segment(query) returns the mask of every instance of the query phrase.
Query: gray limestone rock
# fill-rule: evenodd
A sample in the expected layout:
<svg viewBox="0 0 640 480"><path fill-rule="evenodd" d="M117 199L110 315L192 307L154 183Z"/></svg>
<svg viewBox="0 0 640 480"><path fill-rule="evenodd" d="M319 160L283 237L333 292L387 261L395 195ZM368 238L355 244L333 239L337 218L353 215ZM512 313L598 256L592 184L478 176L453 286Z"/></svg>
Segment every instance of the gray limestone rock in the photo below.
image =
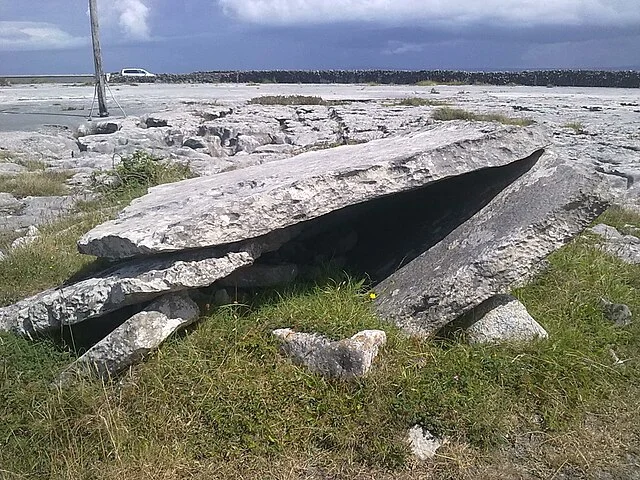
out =
<svg viewBox="0 0 640 480"><path fill-rule="evenodd" d="M616 325L622 327L630 325L632 322L632 313L629 307L624 304L613 303L603 298L600 302L600 305L603 311L605 317Z"/></svg>
<svg viewBox="0 0 640 480"><path fill-rule="evenodd" d="M473 344L519 342L530 342L540 339L548 338L547 332L531 316L524 305L511 295L498 295L488 300L468 314L471 324L466 330L466 336L469 343Z"/></svg>
<svg viewBox="0 0 640 480"><path fill-rule="evenodd" d="M29 226L25 235L14 240L11 245L11 249L21 248L29 245L36 241L40 237L40 233L37 227L32 225Z"/></svg>
<svg viewBox="0 0 640 480"><path fill-rule="evenodd" d="M48 290L9 306L0 309L0 331L12 331L18 334L30 336L35 333L47 333L63 325L68 325L104 315L125 306L142 303L153 299L163 294L208 286L228 275L239 267L250 265L259 254L259 248L255 245L253 250L226 251L222 249L211 249L189 252L174 256L137 260L116 267L75 283Z"/></svg>
<svg viewBox="0 0 640 480"><path fill-rule="evenodd" d="M379 330L367 330L359 332L350 338L338 341L332 341L323 336L317 334L297 333L290 329L279 329L272 332L282 343L282 349L286 355L291 356L294 362L305 366L311 371L329 377L334 377L346 380L366 375L378 353L378 349L386 343L386 333Z"/></svg>
<svg viewBox="0 0 640 480"><path fill-rule="evenodd" d="M380 140L364 144L306 153L295 157L209 177L199 178L153 188L146 196L136 200L120 214L119 218L95 228L83 237L78 244L83 253L114 259L223 244L260 236L272 231L315 218L335 210L383 196L415 189L443 179L489 167L502 166L528 157L537 152L549 142L540 126L526 128L485 123L447 122L407 136Z"/></svg>
<svg viewBox="0 0 640 480"><path fill-rule="evenodd" d="M18 200L12 195L8 193L0 193L0 216L9 215L15 215L24 207L24 203Z"/></svg>
<svg viewBox="0 0 640 480"><path fill-rule="evenodd" d="M640 264L640 238L630 235L622 235L616 228L603 224L599 224L588 230L601 237L602 241L600 246L602 250L618 258L624 262L630 264Z"/></svg>
<svg viewBox="0 0 640 480"><path fill-rule="evenodd" d="M9 162L0 162L0 175L7 176L14 176L27 171L27 168L22 165Z"/></svg>
<svg viewBox="0 0 640 480"><path fill-rule="evenodd" d="M407 439L412 452L420 461L426 461L435 458L437 450L444 445L449 442L445 439L441 439L432 434L430 431L419 425L415 425L409 430Z"/></svg>
<svg viewBox="0 0 640 480"><path fill-rule="evenodd" d="M35 225L43 225L70 211L73 207L77 199L70 196L56 196L52 197L26 197L19 200L22 206L20 210L14 215L0 216L0 230L7 230L12 231L26 229L30 226Z"/></svg>
<svg viewBox="0 0 640 480"><path fill-rule="evenodd" d="M434 334L441 328L494 295L508 292L514 287L522 285L538 272L538 266L546 256L563 245L580 232L610 205L609 188L602 178L581 171L556 159L550 152L541 158L538 164L496 196L489 204L431 248L381 282L376 288L377 293L376 306L379 314L412 334L426 336Z"/></svg>
<svg viewBox="0 0 640 480"><path fill-rule="evenodd" d="M206 143L202 138L195 137L191 137L186 139L183 141L183 146L189 148L196 150L199 149L203 149L207 148L207 144Z"/></svg>
<svg viewBox="0 0 640 480"><path fill-rule="evenodd" d="M19 158L27 160L31 160L46 161L68 158L80 152L76 140L70 132L63 131L59 131L55 134L32 132L0 132L0 147L7 151L19 153Z"/></svg>
<svg viewBox="0 0 640 480"><path fill-rule="evenodd" d="M192 299L185 293L165 295L155 300L143 310L126 321L80 357L61 374L62 381L74 375L81 374L94 373L104 379L108 379L130 366L141 361L145 356L159 347L173 333L195 321L199 315L199 308Z"/></svg>

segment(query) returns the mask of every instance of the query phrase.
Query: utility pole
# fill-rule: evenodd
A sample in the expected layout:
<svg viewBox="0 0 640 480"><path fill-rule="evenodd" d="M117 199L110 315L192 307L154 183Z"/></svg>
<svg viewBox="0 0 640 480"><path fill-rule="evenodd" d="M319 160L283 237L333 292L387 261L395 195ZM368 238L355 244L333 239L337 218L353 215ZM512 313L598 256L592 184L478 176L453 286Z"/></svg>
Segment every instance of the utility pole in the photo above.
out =
<svg viewBox="0 0 640 480"><path fill-rule="evenodd" d="M98 12L97 9L96 0L89 0L89 9L91 25L95 72L95 78L98 101L99 113L99 117L107 117L109 116L106 104L105 77L103 72L99 32Z"/></svg>

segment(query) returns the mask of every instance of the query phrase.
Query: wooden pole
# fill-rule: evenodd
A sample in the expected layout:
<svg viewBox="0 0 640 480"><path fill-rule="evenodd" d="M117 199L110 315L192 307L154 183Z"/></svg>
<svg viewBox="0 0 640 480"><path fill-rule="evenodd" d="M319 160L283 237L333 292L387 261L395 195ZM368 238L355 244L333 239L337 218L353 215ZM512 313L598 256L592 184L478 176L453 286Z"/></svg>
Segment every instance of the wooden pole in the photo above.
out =
<svg viewBox="0 0 640 480"><path fill-rule="evenodd" d="M89 9L91 25L92 39L95 70L95 79L97 92L99 113L100 118L109 116L106 104L105 77L103 72L99 32L99 26L96 0L89 0Z"/></svg>

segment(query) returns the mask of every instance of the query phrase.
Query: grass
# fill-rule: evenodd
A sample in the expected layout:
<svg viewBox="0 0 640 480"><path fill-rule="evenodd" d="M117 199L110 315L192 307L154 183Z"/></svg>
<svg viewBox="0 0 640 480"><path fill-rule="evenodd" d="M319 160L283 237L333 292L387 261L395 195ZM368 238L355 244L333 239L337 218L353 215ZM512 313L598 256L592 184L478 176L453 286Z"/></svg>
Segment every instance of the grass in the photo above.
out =
<svg viewBox="0 0 640 480"><path fill-rule="evenodd" d="M580 122L570 122L565 124L564 123L563 127L566 128L573 130L576 134L583 134L587 133L587 132L584 125Z"/></svg>
<svg viewBox="0 0 640 480"><path fill-rule="evenodd" d="M585 236L550 256L548 270L533 283L514 292L550 334L550 340L526 346L470 346L453 341L430 341L408 338L374 316L365 284L341 275L317 285L301 285L257 295L246 305L233 305L208 311L199 324L169 341L155 354L111 385L88 381L60 391L49 385L74 356L45 340L34 343L0 334L0 437L3 441L0 457L3 478L107 479L128 478L517 478L518 468L548 479L564 471L596 472L623 463L626 455L640 454L638 395L640 391L640 324L621 329L604 320L597 303L601 297L628 304L634 312L640 311L640 267L625 265L595 249ZM281 327L317 332L340 339L366 328L383 328L389 338L368 378L349 383L323 379L283 358L270 332ZM452 440L435 461L419 467L411 463L403 437L407 429L417 422ZM640 226L637 216L614 210L604 218ZM610 349L627 362L614 366Z"/></svg>
<svg viewBox="0 0 640 480"><path fill-rule="evenodd" d="M8 305L20 299L61 284L79 272L95 270L104 266L93 257L79 254L76 245L78 238L93 227L114 217L116 213L133 199L144 194L150 186L172 182L194 176L186 166L168 163L144 152L136 152L130 156L124 157L114 170L106 174L118 180L107 185L102 183L96 187L100 194L96 200L79 202L74 213L69 216L40 227L41 235L35 242L22 248L9 251L6 259L0 263L0 305ZM4 250L13 238L9 236L1 242L0 247Z"/></svg>
<svg viewBox="0 0 640 480"><path fill-rule="evenodd" d="M455 120L478 121L485 121L496 122L508 125L527 126L531 125L535 123L532 119L524 118L516 118L498 114L479 114L461 109L446 107L442 107L433 112L432 116L435 120L448 121Z"/></svg>
<svg viewBox="0 0 640 480"><path fill-rule="evenodd" d="M46 163L40 160L31 159L30 157L25 159L19 159L14 162L25 167L28 171L33 172L38 171L42 171L46 169L47 165Z"/></svg>
<svg viewBox="0 0 640 480"><path fill-rule="evenodd" d="M409 106L413 107L422 106L442 106L447 105L447 101L436 100L418 97L408 97L400 100L395 104L402 106Z"/></svg>
<svg viewBox="0 0 640 480"><path fill-rule="evenodd" d="M441 82L430 80L424 80L416 82L415 86L427 87L431 87L441 85L451 86L455 86L468 85L468 82L458 81L439 81Z"/></svg>
<svg viewBox="0 0 640 480"><path fill-rule="evenodd" d="M10 193L17 197L36 196L56 196L68 194L68 189L66 182L72 174L68 171L46 170L36 170L34 171L29 171L10 176L0 176L0 192Z"/></svg>
<svg viewBox="0 0 640 480"><path fill-rule="evenodd" d="M248 102L249 104L268 105L324 105L326 104L325 100L320 97L316 96L292 95L287 96L279 95L273 96L262 96L253 98Z"/></svg>

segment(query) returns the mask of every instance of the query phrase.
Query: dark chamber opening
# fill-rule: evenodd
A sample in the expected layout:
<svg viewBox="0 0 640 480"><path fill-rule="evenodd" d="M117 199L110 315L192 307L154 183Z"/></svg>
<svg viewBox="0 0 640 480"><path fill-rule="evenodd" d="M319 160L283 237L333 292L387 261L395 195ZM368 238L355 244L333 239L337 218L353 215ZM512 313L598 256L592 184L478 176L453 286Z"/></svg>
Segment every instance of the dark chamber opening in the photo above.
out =
<svg viewBox="0 0 640 480"><path fill-rule="evenodd" d="M504 166L487 168L445 179L415 190L387 196L363 203L347 207L307 222L301 234L275 252L263 255L258 263L265 264L293 263L303 267L333 262L352 273L367 276L376 284L436 244L489 203L495 196L534 166L544 151L540 150L526 158Z"/></svg>

